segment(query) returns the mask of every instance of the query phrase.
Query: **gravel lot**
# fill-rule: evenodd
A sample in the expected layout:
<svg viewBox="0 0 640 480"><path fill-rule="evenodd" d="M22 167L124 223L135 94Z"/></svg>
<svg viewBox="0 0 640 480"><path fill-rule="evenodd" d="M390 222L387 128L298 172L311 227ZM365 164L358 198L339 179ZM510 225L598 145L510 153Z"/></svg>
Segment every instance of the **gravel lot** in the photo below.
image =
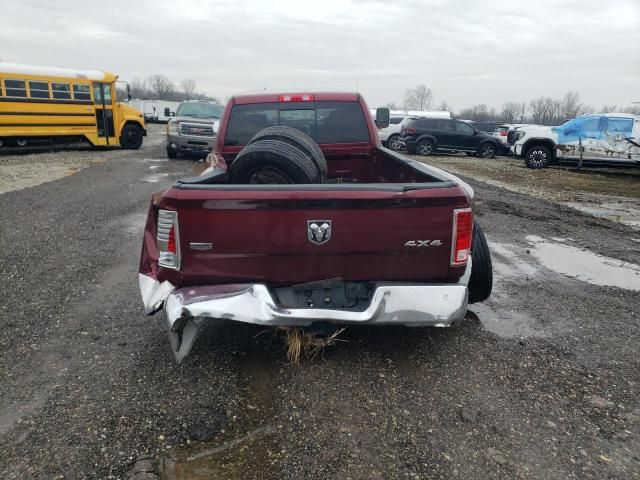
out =
<svg viewBox="0 0 640 480"><path fill-rule="evenodd" d="M154 128L140 151L67 150L35 155L0 155L0 171L27 169L39 180L0 195L0 279L2 326L0 333L0 479L129 478L135 463L138 478L193 479L207 478L254 479L526 478L640 479L639 295L640 234L627 225L589 216L552 200L491 185L467 166L482 160L434 160L441 166L466 173L477 194L477 213L492 247L496 276L493 297L485 304L473 306L464 324L451 330L349 327L338 347L326 350L323 357L298 366L286 364L282 340L257 328L229 323L208 328L184 363L176 365L167 343L162 316L144 316L137 286L137 265L143 225L150 195L199 167L192 160L165 161L160 127ZM47 173L48 166L70 161L86 167L71 175ZM561 179L568 172L554 171Z"/></svg>

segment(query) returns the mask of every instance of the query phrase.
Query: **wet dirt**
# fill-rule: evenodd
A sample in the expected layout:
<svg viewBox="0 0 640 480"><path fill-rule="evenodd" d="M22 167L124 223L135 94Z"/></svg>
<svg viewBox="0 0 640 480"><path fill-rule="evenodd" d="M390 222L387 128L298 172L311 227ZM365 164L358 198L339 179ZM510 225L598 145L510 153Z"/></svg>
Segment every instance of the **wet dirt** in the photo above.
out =
<svg viewBox="0 0 640 480"><path fill-rule="evenodd" d="M238 353L235 362L237 371L235 375L240 384L239 388L243 395L240 401L239 410L229 413L230 419L229 426L209 441L190 443L174 451L172 455L164 457L160 464L160 476L164 480L244 479L251 478L276 478L270 468L275 462L280 453L277 436L278 430L275 408L277 402L278 364L270 362L250 345L248 350Z"/></svg>
<svg viewBox="0 0 640 480"><path fill-rule="evenodd" d="M604 256L557 241L550 241L538 236L530 235L525 238L531 246L530 252L542 265L562 275L595 285L616 287L629 290L640 291L640 266L635 264Z"/></svg>
<svg viewBox="0 0 640 480"><path fill-rule="evenodd" d="M487 159L455 155L442 156L410 156L415 159L444 169L452 173L465 176L498 187L555 202L597 217L621 223L640 229L640 168L608 168L598 167L584 168L579 172L575 166L560 166L539 170L528 169L523 161L506 157Z"/></svg>

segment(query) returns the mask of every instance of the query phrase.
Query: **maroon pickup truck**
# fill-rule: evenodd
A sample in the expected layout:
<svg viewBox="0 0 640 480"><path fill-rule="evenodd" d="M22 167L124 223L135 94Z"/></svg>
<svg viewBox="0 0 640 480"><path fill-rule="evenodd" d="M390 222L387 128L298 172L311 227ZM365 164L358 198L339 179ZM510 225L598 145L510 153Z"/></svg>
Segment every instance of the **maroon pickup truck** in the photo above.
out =
<svg viewBox="0 0 640 480"><path fill-rule="evenodd" d="M224 319L269 326L312 326L317 323L340 324L429 326L447 327L464 319L469 302L486 300L491 291L491 263L485 240L471 213L473 189L455 176L382 147L375 122L362 96L354 93L308 93L235 96L228 102L219 129L215 155L229 165L256 133L271 125L288 125L306 133L319 145L327 164L326 182L311 184L230 184L214 173L177 181L172 187L153 197L146 224L138 279L146 313L152 314L164 307L171 346L178 362L188 354L202 324Z"/></svg>

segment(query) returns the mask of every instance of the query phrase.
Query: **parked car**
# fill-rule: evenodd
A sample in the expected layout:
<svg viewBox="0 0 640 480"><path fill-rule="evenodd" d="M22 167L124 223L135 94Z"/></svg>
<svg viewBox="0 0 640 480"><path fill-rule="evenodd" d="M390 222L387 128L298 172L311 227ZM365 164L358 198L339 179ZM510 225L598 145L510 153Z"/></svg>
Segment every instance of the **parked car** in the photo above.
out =
<svg viewBox="0 0 640 480"><path fill-rule="evenodd" d="M181 180L152 199L146 224L138 278L145 310L149 315L164 307L171 346L178 362L188 354L202 324L232 320L266 326L298 326L306 328L328 324L433 326L446 327L463 321L469 303L484 301L491 294L492 276L490 255L482 230L474 221L472 188L455 176L382 147L376 128L388 124L388 110L380 109L377 125L359 93L266 94L231 97L221 120L213 158L233 171L238 161L253 174L279 174L276 164L303 165L311 177L319 179L315 184L230 184L230 174L213 167L203 176ZM293 127L305 135L297 140L290 136L277 141L277 126ZM323 182L320 165L328 166L327 180ZM261 143L262 156L254 154L253 144ZM308 139L319 149L313 152Z"/></svg>
<svg viewBox="0 0 640 480"><path fill-rule="evenodd" d="M398 151L404 148L404 143L401 138L401 128L409 117L405 116L391 116L389 126L379 130L379 136L383 145L392 150Z"/></svg>
<svg viewBox="0 0 640 480"><path fill-rule="evenodd" d="M511 145L508 140L508 134L510 127L510 125L498 122L476 122L474 121L469 123L480 132L485 133L494 137L500 141L501 148L499 149L498 154L503 155L509 155Z"/></svg>
<svg viewBox="0 0 640 480"><path fill-rule="evenodd" d="M447 111L410 111L402 115L395 115L391 113L391 121L389 127L379 130L379 135L383 145L395 151L398 151L405 148L404 142L401 136L401 132L402 128L410 118L416 117L433 118L451 118L451 113Z"/></svg>
<svg viewBox="0 0 640 480"><path fill-rule="evenodd" d="M480 132L468 123L460 120L448 119L412 118L403 126L401 134L408 152L413 154L428 155L437 152L464 152L477 154L484 158L492 158L501 150L501 142L491 135Z"/></svg>
<svg viewBox="0 0 640 480"><path fill-rule="evenodd" d="M544 168L559 160L576 160L618 163L640 165L640 116L621 113L607 113L605 114L591 114L580 116L566 122L560 126L552 127L537 126L520 128L514 135L515 142L511 149L515 156L524 158L527 166L533 169Z"/></svg>
<svg viewBox="0 0 640 480"><path fill-rule="evenodd" d="M167 139L166 148L167 156L172 159L178 158L179 154L199 154L204 156L212 150L215 143L220 119L223 113L224 107L218 103L207 101L199 100L195 101L187 101L180 103L175 116L167 124Z"/></svg>

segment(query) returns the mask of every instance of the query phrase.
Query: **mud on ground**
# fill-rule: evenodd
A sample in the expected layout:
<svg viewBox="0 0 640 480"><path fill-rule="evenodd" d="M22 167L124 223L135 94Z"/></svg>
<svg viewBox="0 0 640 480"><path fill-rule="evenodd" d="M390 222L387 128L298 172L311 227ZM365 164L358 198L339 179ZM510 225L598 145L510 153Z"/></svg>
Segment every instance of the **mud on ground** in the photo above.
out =
<svg viewBox="0 0 640 480"><path fill-rule="evenodd" d="M622 223L640 229L640 168L603 168L589 167L579 170L574 166L560 166L539 170L533 170L526 167L524 161L506 157L487 159L457 155L428 156L410 155L414 159L436 166L445 170L512 191L555 202L595 216Z"/></svg>

